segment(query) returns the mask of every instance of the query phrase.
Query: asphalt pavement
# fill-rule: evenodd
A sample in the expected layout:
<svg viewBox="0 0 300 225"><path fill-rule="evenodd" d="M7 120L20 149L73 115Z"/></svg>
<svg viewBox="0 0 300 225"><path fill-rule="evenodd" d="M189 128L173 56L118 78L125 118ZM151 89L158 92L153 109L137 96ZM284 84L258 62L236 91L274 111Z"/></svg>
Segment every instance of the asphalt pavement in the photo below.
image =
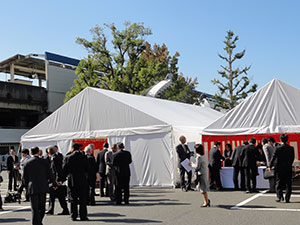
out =
<svg viewBox="0 0 300 225"><path fill-rule="evenodd" d="M205 208L200 207L203 201L201 193L196 191L192 192L184 192L179 189L146 187L131 188L130 205L123 205L119 206L115 205L106 197L96 197L97 206L88 206L88 216L91 221L77 222L71 221L70 216L60 216L56 215L61 209L57 201L55 208L55 215L50 216L46 215L43 222L44 225L77 224L106 224L110 225L127 224L142 224L193 225L197 224L210 225L250 225L257 224L262 225L266 224L275 225L283 224L292 225L300 225L300 191L294 191L291 199L291 203L276 203L274 194L266 194L263 190L259 193L247 194L241 191L233 191L229 190L220 192L209 191L209 197L211 201L211 207ZM19 203L5 203L4 206L5 211L0 212L0 224L26 225L31 224L31 218L30 203L26 202ZM7 188L7 180L0 186L2 197L5 196ZM5 170L1 175L5 175Z"/></svg>

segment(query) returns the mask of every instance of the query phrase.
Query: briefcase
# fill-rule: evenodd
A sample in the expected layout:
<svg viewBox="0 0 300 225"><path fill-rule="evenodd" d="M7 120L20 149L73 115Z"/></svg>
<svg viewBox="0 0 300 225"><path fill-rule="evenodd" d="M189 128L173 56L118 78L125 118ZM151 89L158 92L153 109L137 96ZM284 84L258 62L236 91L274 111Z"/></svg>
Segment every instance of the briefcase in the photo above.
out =
<svg viewBox="0 0 300 225"><path fill-rule="evenodd" d="M264 178L264 179L268 179L276 177L275 176L275 170L271 169L272 170L264 169L264 174L263 172Z"/></svg>
<svg viewBox="0 0 300 225"><path fill-rule="evenodd" d="M57 189L55 190L54 191L56 197L63 196L67 196L67 186L65 185L61 185L57 186Z"/></svg>

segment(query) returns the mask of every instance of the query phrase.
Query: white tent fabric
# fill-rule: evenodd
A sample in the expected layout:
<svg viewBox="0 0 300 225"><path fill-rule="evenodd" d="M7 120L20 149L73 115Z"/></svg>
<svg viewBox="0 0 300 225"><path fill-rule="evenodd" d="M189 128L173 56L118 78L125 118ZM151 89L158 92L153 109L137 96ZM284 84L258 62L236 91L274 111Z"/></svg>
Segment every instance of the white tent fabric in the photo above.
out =
<svg viewBox="0 0 300 225"><path fill-rule="evenodd" d="M29 147L36 145L45 147L50 145L57 144L64 154L70 149L73 139L98 138L103 137L107 138L110 145L119 141L123 141L127 149L131 151L133 159L132 169L131 185L151 185L170 186L174 184L176 171L175 167L176 155L174 151L174 145L180 135L187 133L192 135L186 137L190 141L199 142L202 129L210 123L219 118L222 114L209 108L202 107L170 101L148 97L128 94L88 87L41 122L22 136L21 140L23 147Z"/></svg>
<svg viewBox="0 0 300 225"><path fill-rule="evenodd" d="M226 114L211 124L204 129L203 134L210 135L226 135L249 134L276 133L295 133L300 132L300 105L299 101L300 97L300 90L278 79L274 79L263 87Z"/></svg>

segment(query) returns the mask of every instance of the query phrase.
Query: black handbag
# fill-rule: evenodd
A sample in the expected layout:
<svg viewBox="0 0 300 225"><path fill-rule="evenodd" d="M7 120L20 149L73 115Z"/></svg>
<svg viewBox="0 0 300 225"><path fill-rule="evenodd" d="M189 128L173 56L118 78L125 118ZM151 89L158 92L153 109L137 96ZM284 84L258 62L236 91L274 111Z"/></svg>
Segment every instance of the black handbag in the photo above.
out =
<svg viewBox="0 0 300 225"><path fill-rule="evenodd" d="M276 177L275 176L275 170L271 169L272 170L266 169L264 169L263 176L264 174L264 179L268 179Z"/></svg>

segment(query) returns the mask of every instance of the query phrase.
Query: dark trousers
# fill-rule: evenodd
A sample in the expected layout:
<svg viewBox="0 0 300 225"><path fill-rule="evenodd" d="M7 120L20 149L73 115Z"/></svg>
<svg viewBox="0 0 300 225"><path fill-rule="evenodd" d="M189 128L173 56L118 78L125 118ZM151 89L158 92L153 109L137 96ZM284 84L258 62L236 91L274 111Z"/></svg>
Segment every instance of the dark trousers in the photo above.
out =
<svg viewBox="0 0 300 225"><path fill-rule="evenodd" d="M209 166L210 176L210 188L214 188L215 185L217 189L223 188L222 187L220 176L220 168L212 167L214 166Z"/></svg>
<svg viewBox="0 0 300 225"><path fill-rule="evenodd" d="M95 205L95 185L89 185L88 188L88 204L93 205Z"/></svg>
<svg viewBox="0 0 300 225"><path fill-rule="evenodd" d="M73 218L77 218L78 216L78 204L79 206L79 215L81 219L85 219L87 216L87 187L82 186L80 187L71 187L70 190L70 195L71 213L71 217Z"/></svg>
<svg viewBox="0 0 300 225"><path fill-rule="evenodd" d="M285 200L288 201L290 200L290 198L292 190L292 171L287 171L289 172L284 171L284 173L277 173L276 180L276 190L277 198L279 199L283 197L283 190L285 190L286 191L285 196Z"/></svg>
<svg viewBox="0 0 300 225"><path fill-rule="evenodd" d="M246 182L246 186L248 191L256 191L256 177L257 173L255 168L246 167L244 170L245 170ZM251 186L251 180L252 182L252 189Z"/></svg>
<svg viewBox="0 0 300 225"><path fill-rule="evenodd" d="M243 168L239 166L235 166L233 172L233 177L234 187L235 189L239 189L238 178L239 172L240 174L240 187L243 191L245 188L245 172Z"/></svg>
<svg viewBox="0 0 300 225"><path fill-rule="evenodd" d="M39 193L41 194L36 194L30 195L31 208L32 212L32 224L35 225L42 225L42 221L44 217L45 213L46 194L47 193Z"/></svg>
<svg viewBox="0 0 300 225"><path fill-rule="evenodd" d="M269 181L269 191L271 192L275 192L276 188L275 190L276 183L275 178L270 178Z"/></svg>
<svg viewBox="0 0 300 225"><path fill-rule="evenodd" d="M105 196L104 193L104 187L105 189L107 184L106 178L107 180L107 177L105 173L100 173L100 196L103 197ZM106 194L108 197L108 193L106 188L106 190Z"/></svg>
<svg viewBox="0 0 300 225"><path fill-rule="evenodd" d="M0 192L0 209L1 209L3 204L1 194Z"/></svg>
<svg viewBox="0 0 300 225"><path fill-rule="evenodd" d="M17 177L16 170L14 169L10 171L9 176L8 190L10 190L11 192L12 188L12 182L14 182L14 191L18 190L17 189Z"/></svg>
<svg viewBox="0 0 300 225"><path fill-rule="evenodd" d="M122 190L124 193L124 197L123 199L125 203L128 203L129 201L129 197L130 193L129 192L129 188L130 176L117 176L116 183L116 203L119 204L122 202Z"/></svg>
<svg viewBox="0 0 300 225"><path fill-rule="evenodd" d="M22 183L18 190L19 195L20 193L20 199L22 194L22 193L25 187L26 186ZM26 189L25 190L25 196L26 200L29 200L29 196Z"/></svg>
<svg viewBox="0 0 300 225"><path fill-rule="evenodd" d="M184 169L185 168L181 166L180 169L180 182L181 188L183 188L190 189L191 187L191 181L192 175L192 171L188 172ZM185 174L186 172L188 177L187 184L185 181Z"/></svg>
<svg viewBox="0 0 300 225"><path fill-rule="evenodd" d="M54 212L55 204L55 199L58 198L60 205L64 212L68 212L68 209L66 199L66 194L65 194L59 189L55 190L52 188L50 188L50 194L49 203L49 207L48 211L53 212ZM58 187L61 188L63 187Z"/></svg>

